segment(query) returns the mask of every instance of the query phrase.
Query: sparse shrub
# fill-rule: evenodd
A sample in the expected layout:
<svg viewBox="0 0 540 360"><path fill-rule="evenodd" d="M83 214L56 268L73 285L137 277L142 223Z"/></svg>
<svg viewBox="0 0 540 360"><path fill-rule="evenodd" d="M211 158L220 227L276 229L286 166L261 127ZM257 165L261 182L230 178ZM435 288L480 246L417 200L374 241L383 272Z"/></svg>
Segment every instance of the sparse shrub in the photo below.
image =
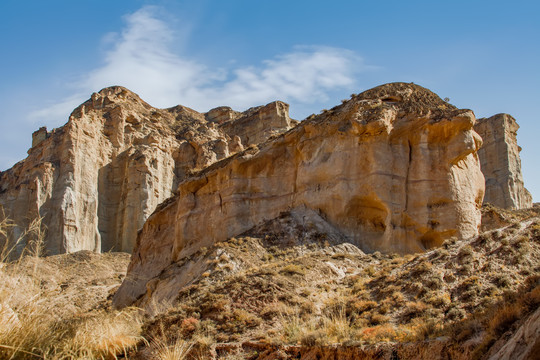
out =
<svg viewBox="0 0 540 360"><path fill-rule="evenodd" d="M419 264L411 269L411 275L414 276L420 276L429 272L432 268L432 263L423 258Z"/></svg>
<svg viewBox="0 0 540 360"><path fill-rule="evenodd" d="M540 286L536 286L535 288L523 296L522 299L523 304L527 311L532 311L536 309L540 306Z"/></svg>
<svg viewBox="0 0 540 360"><path fill-rule="evenodd" d="M479 246L484 245L489 241L490 237L490 235L486 234L479 234L475 242L475 244Z"/></svg>
<svg viewBox="0 0 540 360"><path fill-rule="evenodd" d="M286 266L279 271L281 273L289 275L305 275L305 271L301 266L294 264L290 264Z"/></svg>
<svg viewBox="0 0 540 360"><path fill-rule="evenodd" d="M475 288L479 286L479 278L476 276L472 276L462 281L459 287L462 290L466 290L471 288Z"/></svg>
<svg viewBox="0 0 540 360"><path fill-rule="evenodd" d="M173 343L169 345L166 341L162 340L154 340L151 344L152 354L152 358L159 360L185 360L193 347L193 343L184 340L178 337Z"/></svg>
<svg viewBox="0 0 540 360"><path fill-rule="evenodd" d="M445 240L442 245L444 249L448 249L453 245L456 243L457 239L455 238L451 238L446 240Z"/></svg>
<svg viewBox="0 0 540 360"><path fill-rule="evenodd" d="M280 316L284 317L290 316L294 313L294 309L288 305L280 301L276 302L270 303L265 306L261 311L261 315L264 319L269 320L275 317Z"/></svg>
<svg viewBox="0 0 540 360"><path fill-rule="evenodd" d="M448 319L453 321L462 319L465 315L465 311L463 309L455 307L453 307L447 312L446 317Z"/></svg>
<svg viewBox="0 0 540 360"><path fill-rule="evenodd" d="M378 325L383 324L389 322L390 318L387 316L377 313L373 313L369 318L370 324L373 325Z"/></svg>
<svg viewBox="0 0 540 360"><path fill-rule="evenodd" d="M360 339L367 343L386 342L392 341L396 338L398 334L396 331L395 327L389 324L385 324L366 328L360 332Z"/></svg>
<svg viewBox="0 0 540 360"><path fill-rule="evenodd" d="M514 246L518 248L520 248L524 246L529 242L529 238L526 236L523 235L518 237L517 238L514 242Z"/></svg>
<svg viewBox="0 0 540 360"><path fill-rule="evenodd" d="M377 302L373 301L359 300L353 300L347 303L347 312L349 313L353 313L360 314L364 312L369 311L373 309L377 306Z"/></svg>
<svg viewBox="0 0 540 360"><path fill-rule="evenodd" d="M427 307L425 303L421 302L406 302L408 303L404 304L404 308L401 314L401 317L404 322L408 322L412 319L421 316L426 309Z"/></svg>
<svg viewBox="0 0 540 360"><path fill-rule="evenodd" d="M451 283L455 281L456 281L456 277L452 273L448 273L446 274L445 274L443 278L446 283Z"/></svg>
<svg viewBox="0 0 540 360"><path fill-rule="evenodd" d="M426 293L427 291L426 287L420 282L416 281L408 285L407 289L418 297L420 297Z"/></svg>
<svg viewBox="0 0 540 360"><path fill-rule="evenodd" d="M368 266L363 270L366 275L370 276L370 277L374 275L376 271L374 267L372 266Z"/></svg>
<svg viewBox="0 0 540 360"><path fill-rule="evenodd" d="M443 293L431 292L426 295L424 301L427 303L438 308L446 307L451 303L451 299L449 294L445 292Z"/></svg>
<svg viewBox="0 0 540 360"><path fill-rule="evenodd" d="M473 267L470 263L466 263L462 265L461 265L457 270L460 276L470 275L473 271Z"/></svg>
<svg viewBox="0 0 540 360"><path fill-rule="evenodd" d="M458 253L458 257L460 260L471 257L474 253L474 251L471 246L467 244L461 247Z"/></svg>
<svg viewBox="0 0 540 360"><path fill-rule="evenodd" d="M301 345L309 347L320 346L326 345L328 342L328 338L326 332L322 330L318 329L316 330L308 331L300 337L300 343Z"/></svg>
<svg viewBox="0 0 540 360"><path fill-rule="evenodd" d="M441 289L443 285L443 281L440 277L439 275L434 275L425 279L424 283L426 287L433 290L440 289Z"/></svg>
<svg viewBox="0 0 540 360"><path fill-rule="evenodd" d="M361 291L365 290L366 280L367 279L360 277L362 278L358 278L354 283L352 290L353 293L357 293Z"/></svg>
<svg viewBox="0 0 540 360"><path fill-rule="evenodd" d="M442 332L443 328L442 324L435 320L430 320L426 321L422 319L414 319L411 324L408 328L411 332L410 334L405 334L405 337L398 340L403 341L423 341L430 338L437 336Z"/></svg>
<svg viewBox="0 0 540 360"><path fill-rule="evenodd" d="M469 319L454 323L451 327L450 330L453 335L454 339L459 342L463 342L475 336L483 331L483 327L482 322L477 319Z"/></svg>
<svg viewBox="0 0 540 360"><path fill-rule="evenodd" d="M199 323L199 320L192 317L190 317L183 320L180 326L180 330L183 336L186 337L194 333Z"/></svg>
<svg viewBox="0 0 540 360"><path fill-rule="evenodd" d="M344 311L341 311L336 314L332 314L332 315L323 319L323 328L326 333L326 337L331 340L335 342L342 342L350 339L354 337L355 331L352 327L349 320L346 316Z"/></svg>
<svg viewBox="0 0 540 360"><path fill-rule="evenodd" d="M440 248L435 251L434 252L434 258L444 258L448 256L449 254L448 250L447 250L443 248Z"/></svg>
<svg viewBox="0 0 540 360"><path fill-rule="evenodd" d="M392 301L398 304L403 303L406 299L404 295L401 291L397 290L395 291L393 291L390 295L390 299L391 297Z"/></svg>
<svg viewBox="0 0 540 360"><path fill-rule="evenodd" d="M493 277L492 281L497 287L502 288L504 289L509 287L512 283L512 279L506 274L498 274Z"/></svg>
<svg viewBox="0 0 540 360"><path fill-rule="evenodd" d="M494 315L489 322L488 327L488 331L497 337L501 335L508 330L513 323L520 317L520 312L519 307L514 305L515 304L511 304L501 308L496 311Z"/></svg>
<svg viewBox="0 0 540 360"><path fill-rule="evenodd" d="M492 296L497 292L497 288L493 285L487 285L482 292L482 296L487 297Z"/></svg>

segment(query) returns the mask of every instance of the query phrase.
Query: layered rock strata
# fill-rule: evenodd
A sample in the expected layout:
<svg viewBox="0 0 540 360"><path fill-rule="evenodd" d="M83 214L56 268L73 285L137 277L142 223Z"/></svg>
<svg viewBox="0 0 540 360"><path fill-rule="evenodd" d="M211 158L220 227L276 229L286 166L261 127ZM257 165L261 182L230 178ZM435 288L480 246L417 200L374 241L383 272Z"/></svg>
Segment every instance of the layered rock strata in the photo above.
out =
<svg viewBox="0 0 540 360"><path fill-rule="evenodd" d="M157 283L168 276L176 263L182 263L201 248L242 233L267 220L276 218L281 212L300 208L310 210L340 232L343 238L369 252L377 250L388 252L411 253L438 245L450 237L466 238L477 234L481 216L479 209L483 201L484 183L477 154L482 141L473 129L475 118L472 111L457 109L428 90L414 84L394 83L371 89L318 116L312 116L284 134L221 161L191 176L179 185L178 194L159 206L146 222L138 237L126 279L115 296L115 305L122 306L149 300Z"/></svg>
<svg viewBox="0 0 540 360"><path fill-rule="evenodd" d="M486 181L486 186L484 202L506 209L520 209L532 207L532 196L524 186L519 153L521 149L517 143L517 132L519 126L514 118L507 114L498 114L488 118L479 118L474 128L483 140L483 146L478 152L481 164L481 168Z"/></svg>
<svg viewBox="0 0 540 360"><path fill-rule="evenodd" d="M288 130L295 123L288 117L288 104L277 102L243 112L229 111L231 115L216 122L214 115L220 110L213 110L204 114L182 106L165 109L154 109L132 92L122 87L110 87L93 94L91 98L73 111L67 124L50 132L44 127L34 133L28 157L0 175L0 205L5 215L19 225L13 231L12 240L18 239L29 222L40 217L46 230L45 249L48 254L56 254L81 250L104 251L131 251L138 231L157 205L172 195L178 184L193 172L231 155L249 145ZM19 253L27 244L19 242Z"/></svg>

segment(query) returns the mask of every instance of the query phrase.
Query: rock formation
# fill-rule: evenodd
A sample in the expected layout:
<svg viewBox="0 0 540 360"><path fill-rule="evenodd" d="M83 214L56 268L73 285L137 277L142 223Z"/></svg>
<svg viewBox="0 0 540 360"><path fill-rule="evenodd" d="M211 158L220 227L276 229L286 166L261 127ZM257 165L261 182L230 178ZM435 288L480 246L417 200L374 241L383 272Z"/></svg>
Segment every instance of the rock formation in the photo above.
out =
<svg viewBox="0 0 540 360"><path fill-rule="evenodd" d="M450 237L466 238L477 234L484 191L484 182L477 154L482 139L472 130L475 120L472 111L456 109L428 90L414 84L394 83L369 90L320 115L310 117L288 132L221 161L191 176L179 185L178 194L160 205L145 223L138 237L126 279L114 299L116 306L125 306L151 296L156 284L174 273L175 264L181 264L200 249L244 232L263 222L277 217L286 210L305 209L308 218L310 210L340 232L343 237L363 250L407 253L420 251L440 244ZM225 111L219 114L218 118L228 117Z"/></svg>
<svg viewBox="0 0 540 360"><path fill-rule="evenodd" d="M531 360L538 357L538 349L540 349L540 307L533 314L528 317L514 333L508 338L502 338L491 348L487 358L485 359L494 360Z"/></svg>
<svg viewBox="0 0 540 360"><path fill-rule="evenodd" d="M516 134L519 127L514 118L507 114L498 114L488 118L479 118L474 128L483 140L483 146L478 152L481 164L481 168L486 181L486 186L484 202L506 209L517 209L528 208L532 206L532 196L524 186L519 153L521 149L517 143Z"/></svg>
<svg viewBox="0 0 540 360"><path fill-rule="evenodd" d="M201 169L250 145L287 130L295 124L289 117L287 104L276 102L241 113L230 109L218 108L203 114L182 106L165 109L154 109L132 92L122 87L110 87L93 94L91 98L73 111L67 124L50 132L44 127L33 133L32 144L28 157L0 175L0 206L6 215L18 225L13 231L12 238L17 239L26 225L33 219L40 217L46 229L45 250L50 254L87 250L98 251L131 251L138 231L157 205L172 195L178 184L195 170ZM24 240L19 246L19 253L25 245Z"/></svg>

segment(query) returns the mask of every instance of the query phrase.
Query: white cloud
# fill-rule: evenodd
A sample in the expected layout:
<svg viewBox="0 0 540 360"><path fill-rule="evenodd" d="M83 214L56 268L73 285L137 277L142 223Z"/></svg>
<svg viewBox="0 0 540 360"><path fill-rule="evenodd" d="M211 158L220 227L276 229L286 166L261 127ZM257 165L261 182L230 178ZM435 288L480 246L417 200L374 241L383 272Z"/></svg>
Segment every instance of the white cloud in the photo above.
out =
<svg viewBox="0 0 540 360"><path fill-rule="evenodd" d="M42 109L33 111L29 114L28 118L36 123L40 120L48 120L48 126L60 126L66 121L67 117L85 98L89 97L89 94L77 93L70 96L59 102L49 106L46 106Z"/></svg>
<svg viewBox="0 0 540 360"><path fill-rule="evenodd" d="M275 100L282 100L293 104L306 104L327 100L329 92L339 89L350 89L354 87L357 73L368 69L360 57L353 52L345 49L316 46L295 47L292 52L278 55L273 59L263 61L260 66L241 67L234 69L211 69L173 51L177 36L165 22L157 17L157 7L144 7L136 12L125 17L126 27L120 34L106 34L103 41L110 46L105 56L104 65L92 71L75 86L74 94L60 103L31 114L33 119L49 119L66 110L65 115L93 92L110 85L122 85L137 93L150 104L157 107L168 107L180 104L204 111L216 106L227 105L239 110ZM232 66L230 62L223 66Z"/></svg>

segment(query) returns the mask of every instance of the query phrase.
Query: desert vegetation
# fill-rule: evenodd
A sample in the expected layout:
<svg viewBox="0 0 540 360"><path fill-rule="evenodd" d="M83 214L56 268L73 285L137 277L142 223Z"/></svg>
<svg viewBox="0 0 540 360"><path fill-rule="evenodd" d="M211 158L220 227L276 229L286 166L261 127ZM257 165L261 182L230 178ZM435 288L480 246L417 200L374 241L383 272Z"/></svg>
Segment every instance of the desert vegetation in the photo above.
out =
<svg viewBox="0 0 540 360"><path fill-rule="evenodd" d="M376 348L382 344L421 343L425 341L442 341L459 346L467 342L474 345L466 350L471 357L479 359L508 331L514 330L540 306L540 221L534 217L513 218L504 228L488 231L472 239L446 242L440 247L417 255L365 254L353 245L336 243L314 230L291 226L289 234L272 232L273 225L199 250L188 261L204 264L206 270L183 289L165 311L152 313L143 308L112 309L110 298L124 277L129 255L121 253L96 254L89 252L42 257L39 244L43 229L35 223L23 234L26 247L23 257L11 258L15 244L5 244L11 223L4 219L0 228L3 243L0 269L0 357L10 359L112 359L116 358L155 359L259 358L278 349L324 348L329 346L370 347Z"/></svg>
<svg viewBox="0 0 540 360"><path fill-rule="evenodd" d="M125 271L129 257L125 254L104 254L100 255L86 252L63 256L40 257L42 251L43 229L39 221L32 222L13 244L8 242L8 235L12 228L12 223L5 218L0 224L0 242L1 246L0 275L0 358L7 359L89 359L110 358L126 352L144 340L141 336L142 317L139 311L131 308L120 311L111 310L106 303L107 291L118 285ZM16 260L13 255L16 249L24 254Z"/></svg>

